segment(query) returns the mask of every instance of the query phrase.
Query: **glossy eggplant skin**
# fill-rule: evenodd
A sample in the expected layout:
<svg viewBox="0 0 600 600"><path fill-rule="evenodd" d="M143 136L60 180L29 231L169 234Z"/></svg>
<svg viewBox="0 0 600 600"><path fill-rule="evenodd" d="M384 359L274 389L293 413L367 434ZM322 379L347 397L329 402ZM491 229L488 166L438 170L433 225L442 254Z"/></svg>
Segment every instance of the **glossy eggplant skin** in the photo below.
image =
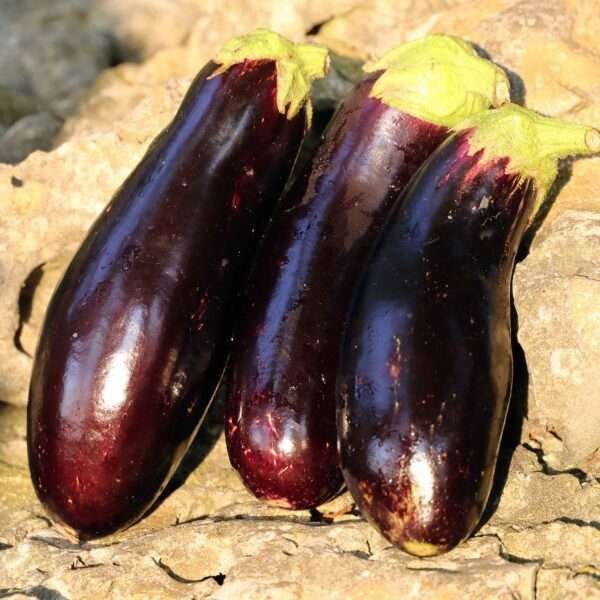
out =
<svg viewBox="0 0 600 600"><path fill-rule="evenodd" d="M226 437L230 460L251 492L270 504L295 509L313 508L338 494L343 484L338 458L336 436L335 381L343 324L355 278L370 246L393 200L416 170L448 134L448 130L393 109L368 95L380 73L367 76L347 97L330 122L318 152L284 198L264 240L247 292L244 320L232 355L226 412Z"/></svg>
<svg viewBox="0 0 600 600"><path fill-rule="evenodd" d="M216 66L210 63L194 80L173 122L162 132L90 230L51 300L35 359L28 410L28 449L32 479L38 496L58 525L82 539L105 535L128 526L142 516L162 491L198 428L222 376L231 338L237 292L245 279L257 239L293 165L305 128L304 109L291 120L276 110L276 63L269 60L243 62L215 75Z"/></svg>
<svg viewBox="0 0 600 600"><path fill-rule="evenodd" d="M340 365L338 426L341 458L345 481L364 515L391 541L415 555L436 555L452 548L474 531L489 495L511 390L512 372L510 290L515 254L534 204L535 188L532 180L507 171L509 158L487 161L482 151L471 153L468 146L472 130L454 135L433 154L392 209L388 223L375 244L353 302Z"/></svg>

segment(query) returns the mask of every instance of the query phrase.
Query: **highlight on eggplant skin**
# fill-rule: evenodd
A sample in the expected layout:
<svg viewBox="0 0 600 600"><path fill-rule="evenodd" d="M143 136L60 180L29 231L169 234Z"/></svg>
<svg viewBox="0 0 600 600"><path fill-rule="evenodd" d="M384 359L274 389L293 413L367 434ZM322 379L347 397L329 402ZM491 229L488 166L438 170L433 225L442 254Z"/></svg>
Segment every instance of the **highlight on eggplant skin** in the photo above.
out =
<svg viewBox="0 0 600 600"><path fill-rule="evenodd" d="M508 81L502 69L478 57L472 47L455 37L434 35L393 49L379 60L366 66L367 75L345 99L331 121L316 155L284 198L263 241L247 291L245 312L232 355L226 409L226 438L230 461L250 491L268 504L295 509L312 508L333 498L343 485L337 450L335 380L344 320L359 269L396 196L435 148L448 136L457 119L508 99Z"/></svg>
<svg viewBox="0 0 600 600"><path fill-rule="evenodd" d="M566 155L591 153L600 146L596 130L541 117L519 107L508 106L473 117L433 154L396 204L367 264L354 301L344 344L338 382L338 426L342 467L346 483L362 513L389 540L411 554L423 557L447 552L469 536L477 526L489 496L511 391L512 367L510 288L516 252L523 234L556 173L556 158Z"/></svg>
<svg viewBox="0 0 600 600"><path fill-rule="evenodd" d="M199 426L221 378L229 348L239 285L243 282L259 236L291 170L307 123L306 85L316 74L315 59L325 69L326 53L321 49L308 60L313 72L295 87L295 99L279 98L279 68L277 54L260 55L284 45L288 71L295 68L290 55L292 44L267 31L225 45L227 65L209 63L192 83L174 120L159 136L92 227L51 299L34 362L28 409L28 452L32 480L39 499L63 531L82 540L121 530L139 519L152 505L170 479ZM249 47L248 42L262 42L263 48ZM243 57L252 48L252 60Z"/></svg>

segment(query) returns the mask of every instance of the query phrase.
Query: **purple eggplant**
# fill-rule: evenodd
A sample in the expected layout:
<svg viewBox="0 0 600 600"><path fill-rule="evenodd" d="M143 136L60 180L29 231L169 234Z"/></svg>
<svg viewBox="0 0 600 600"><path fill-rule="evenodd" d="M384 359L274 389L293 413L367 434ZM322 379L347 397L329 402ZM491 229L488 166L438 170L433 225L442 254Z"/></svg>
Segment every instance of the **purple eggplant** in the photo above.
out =
<svg viewBox="0 0 600 600"><path fill-rule="evenodd" d="M230 459L248 488L259 498L273 505L297 509L314 507L337 495L343 483L337 454L335 408L335 380L343 324L355 279L372 240L381 227L393 199L428 156L447 136L456 120L508 99L508 84L505 74L495 65L478 57L470 45L455 38L436 35L396 48L366 69L370 72L347 97L335 115L311 164L307 165L283 200L264 241L247 291L245 315L232 356L226 413L226 437Z"/></svg>
<svg viewBox="0 0 600 600"><path fill-rule="evenodd" d="M253 34L228 41L218 56L194 80L172 122L158 137L92 227L67 270L49 305L33 366L28 411L28 445L31 474L36 493L54 520L66 532L81 539L105 535L131 525L149 509L166 485L198 429L221 378L228 353L238 288L243 284L259 236L292 168L310 115L308 92L312 78L323 74L327 60L326 50L308 44L296 45L271 32L259 30Z"/></svg>
<svg viewBox="0 0 600 600"><path fill-rule="evenodd" d="M600 150L600 134L592 129L539 116L518 106L511 105L473 117L431 156L396 203L370 257L354 299L345 338L339 376L339 432L341 461L346 483L364 515L392 542L417 557L446 552L470 535L478 523L488 499L511 391L512 367L510 293L515 257L522 235L555 175L557 157Z"/></svg>

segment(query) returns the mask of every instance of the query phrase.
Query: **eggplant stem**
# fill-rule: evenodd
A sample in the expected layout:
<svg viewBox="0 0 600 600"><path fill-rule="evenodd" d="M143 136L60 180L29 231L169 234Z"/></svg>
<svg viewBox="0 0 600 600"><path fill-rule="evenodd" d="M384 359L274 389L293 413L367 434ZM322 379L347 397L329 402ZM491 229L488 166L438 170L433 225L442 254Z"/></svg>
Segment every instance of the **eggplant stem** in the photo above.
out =
<svg viewBox="0 0 600 600"><path fill-rule="evenodd" d="M384 71L373 85L371 96L394 108L432 123L450 128L469 116L485 110L492 106L498 106L510 101L510 85L506 73L493 63L480 57L472 46L463 40L450 35L434 34L394 48L375 61L370 62L363 67L366 72Z"/></svg>
<svg viewBox="0 0 600 600"><path fill-rule="evenodd" d="M245 61L272 60L276 63L277 75L277 94L276 101L279 112L291 119L304 107L306 111L307 128L311 126L312 114L312 106L309 94L313 80L324 77L329 67L329 56L327 48L311 43L295 43L268 29L260 28L248 34L228 40L214 58L214 62L221 66L213 73L213 77L225 71L232 66Z"/></svg>
<svg viewBox="0 0 600 600"><path fill-rule="evenodd" d="M573 155L589 155L600 151L600 131L591 127L541 115L514 104L508 104L500 108L472 116L457 127L464 130L473 129L469 143L471 154L483 150L487 160L502 158L509 158L507 169L524 177L529 177L534 180L538 192L532 218L543 201L546 193L556 176L558 168L557 163L558 159Z"/></svg>
<svg viewBox="0 0 600 600"><path fill-rule="evenodd" d="M555 159L570 155L587 154L597 152L600 148L600 133L591 127L563 121L557 119L535 115L533 120L539 145L539 152L541 156Z"/></svg>

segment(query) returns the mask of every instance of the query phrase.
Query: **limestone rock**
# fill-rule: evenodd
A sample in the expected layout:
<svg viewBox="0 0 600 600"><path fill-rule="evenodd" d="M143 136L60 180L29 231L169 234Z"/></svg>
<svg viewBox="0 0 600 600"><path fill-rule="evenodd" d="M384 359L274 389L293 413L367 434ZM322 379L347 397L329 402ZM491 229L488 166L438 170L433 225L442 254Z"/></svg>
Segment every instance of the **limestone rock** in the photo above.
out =
<svg viewBox="0 0 600 600"><path fill-rule="evenodd" d="M551 474L544 471L536 453L521 445L515 450L510 467L510 474L503 488L498 507L493 516L492 524L496 527L508 528L515 527L525 528L534 523L549 523L555 521L560 522L581 523L589 520L600 511L600 482L593 479L588 480L568 472Z"/></svg>
<svg viewBox="0 0 600 600"><path fill-rule="evenodd" d="M27 115L13 123L0 138L0 163L18 163L35 150L47 150L51 148L52 141L62 124L61 120L46 112Z"/></svg>
<svg viewBox="0 0 600 600"><path fill-rule="evenodd" d="M513 72L518 94L531 107L581 122L600 123L599 9L595 0L442 0L363 3L347 0L326 3L301 0L279 4L267 1L135 0L128 4L114 0L42 2L35 0L4 0L0 37L0 87L21 99L4 112L0 103L0 128L44 110L36 103L53 103L51 84L40 81L34 89L18 52L17 33L1 29L22 16L26 6L33 33L45 23L54 42L45 47L63 72L67 67L53 33L60 29L40 14L51 4L80 30L72 44L90 42L91 55L81 55L82 70L72 84L56 84L66 99L73 92L78 108L60 131L57 148L48 153L35 152L18 165L0 165L0 400L13 405L0 404L0 596L68 598L240 598L385 598L393 596L451 598L600 598L600 534L597 521L600 513L598 388L600 356L599 280L600 211L598 205L600 158L566 164L553 201L515 275L515 301L529 378L528 409L520 444L502 458L511 468L498 474L499 503L492 515L472 539L448 555L431 559L414 559L393 548L357 515L347 493L314 513L269 508L253 499L228 463L222 432L222 405L216 402L205 427L163 498L150 514L129 530L106 539L82 545L71 544L54 529L34 495L27 467L24 405L32 356L50 293L90 224L142 155L153 137L169 122L196 71L227 37L258 25L269 26L300 40L306 32L359 60L428 31L445 31L468 37ZM318 94L326 110L357 75L357 61L350 60ZM81 95L115 48L130 58L145 59L141 64L123 64L105 72ZM107 31L108 46L98 36Z"/></svg>
<svg viewBox="0 0 600 600"><path fill-rule="evenodd" d="M519 339L525 352L529 374L528 417L526 432L532 441L544 447L544 460L556 470L579 466L594 477L600 476L600 405L595 398L595 391L600 385L600 234L600 212L568 210L539 232L529 255L516 271L514 286L515 301L519 311Z"/></svg>
<svg viewBox="0 0 600 600"><path fill-rule="evenodd" d="M199 51L196 70L218 49L227 38L243 33L258 26L272 28L291 38L299 38L316 25L336 14L341 13L356 4L356 0L336 0L325 3L312 0L294 0L287 2L275 2L271 0L255 0L249 3L242 0L225 0L221 2L206 2L202 0L130 0L126 3L116 0L97 0L90 6L90 19L97 27L111 31L118 41L128 60L146 58L161 50L188 43ZM158 19L161 23L160 29L155 26Z"/></svg>
<svg viewBox="0 0 600 600"><path fill-rule="evenodd" d="M223 600L233 598L261 599L267 597L281 599L293 598L320 599L326 589L328 598L386 598L392 592L410 598L421 598L435 593L444 586L445 598L510 598L511 594L533 599L533 586L538 565L512 563L497 556L498 542L490 539L476 539L457 551L452 559L420 561L416 563L396 550L372 547L369 541L373 533L363 521L324 526L303 521L259 521L243 518L231 520L210 519L167 529L110 545L71 546L57 539L53 531L46 529L36 531L18 545L4 550L0 574L11 591L26 592L34 588L51 590L68 598L88 596L99 591L107 598L131 597L178 598L183 594ZM23 565L23 557L27 557L27 564L40 565L38 570Z"/></svg>
<svg viewBox="0 0 600 600"><path fill-rule="evenodd" d="M562 600L566 598L570 600L600 600L600 586L594 583L597 574L592 570L588 569L584 569L580 571L569 569L543 569L539 572L537 584L538 597L548 600Z"/></svg>

